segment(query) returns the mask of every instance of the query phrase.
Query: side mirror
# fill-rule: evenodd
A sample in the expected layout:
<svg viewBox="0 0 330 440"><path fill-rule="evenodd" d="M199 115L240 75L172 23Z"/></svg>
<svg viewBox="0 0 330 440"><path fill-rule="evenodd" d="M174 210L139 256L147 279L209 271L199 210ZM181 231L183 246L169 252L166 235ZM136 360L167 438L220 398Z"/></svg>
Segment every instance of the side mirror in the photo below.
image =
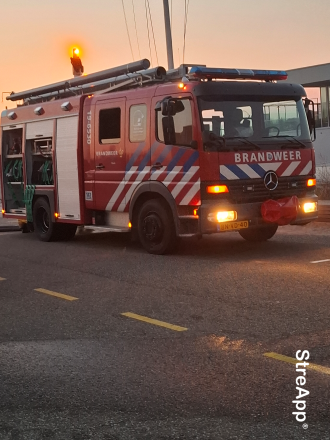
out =
<svg viewBox="0 0 330 440"><path fill-rule="evenodd" d="M175 114L175 107L172 100L169 98L165 98L164 101L163 100L161 104L162 114L164 116L174 116Z"/></svg>
<svg viewBox="0 0 330 440"><path fill-rule="evenodd" d="M164 137L164 141L165 145L172 145L176 143L176 138L174 124L173 117L171 116L166 116L162 118L162 125Z"/></svg>
<svg viewBox="0 0 330 440"><path fill-rule="evenodd" d="M310 133L312 141L315 141L316 137L316 132L315 113L315 103L307 98L304 101L304 106L308 123Z"/></svg>
<svg viewBox="0 0 330 440"><path fill-rule="evenodd" d="M178 113L183 111L185 107L182 101L182 100L174 98L168 97L170 98L165 98L161 103L161 111L163 116L174 116Z"/></svg>
<svg viewBox="0 0 330 440"><path fill-rule="evenodd" d="M161 111L163 116L174 116L176 113L176 100L171 98L166 98L162 101L161 106Z"/></svg>

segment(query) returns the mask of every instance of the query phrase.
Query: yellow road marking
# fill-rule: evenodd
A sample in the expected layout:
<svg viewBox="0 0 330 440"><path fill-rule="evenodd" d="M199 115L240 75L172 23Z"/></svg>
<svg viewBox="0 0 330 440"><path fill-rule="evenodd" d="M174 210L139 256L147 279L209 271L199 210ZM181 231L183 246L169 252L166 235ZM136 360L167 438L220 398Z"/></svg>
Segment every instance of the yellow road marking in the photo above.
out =
<svg viewBox="0 0 330 440"><path fill-rule="evenodd" d="M52 291L46 289L40 288L36 289L34 289L35 291L47 294L53 296L57 297L70 301L78 300L78 298L71 296L66 295Z"/></svg>
<svg viewBox="0 0 330 440"><path fill-rule="evenodd" d="M5 278L1 278L0 276L0 281L2 281L7 280Z"/></svg>
<svg viewBox="0 0 330 440"><path fill-rule="evenodd" d="M126 312L121 314L124 315L124 316L142 321L152 324L167 328L176 331L184 331L188 330L187 328L171 324L165 322L150 318L144 316L129 312Z"/></svg>
<svg viewBox="0 0 330 440"><path fill-rule="evenodd" d="M288 363L295 364L303 361L300 361L294 358L279 354L271 352L267 353L265 353L264 356ZM330 368L325 367L317 364L309 363L309 365L305 367L310 370L312 370L325 374L330 375Z"/></svg>

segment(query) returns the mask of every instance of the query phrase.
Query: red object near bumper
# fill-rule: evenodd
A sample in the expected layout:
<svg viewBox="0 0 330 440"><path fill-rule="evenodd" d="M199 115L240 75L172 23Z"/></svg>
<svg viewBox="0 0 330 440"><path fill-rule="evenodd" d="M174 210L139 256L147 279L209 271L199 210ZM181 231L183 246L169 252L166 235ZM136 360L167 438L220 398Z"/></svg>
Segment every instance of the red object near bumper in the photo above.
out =
<svg viewBox="0 0 330 440"><path fill-rule="evenodd" d="M268 200L263 203L261 207L261 211L262 217L266 222L272 223L276 223L279 225L286 225L290 223L296 219L298 212L299 206L299 202L297 196L289 197L277 200Z"/></svg>

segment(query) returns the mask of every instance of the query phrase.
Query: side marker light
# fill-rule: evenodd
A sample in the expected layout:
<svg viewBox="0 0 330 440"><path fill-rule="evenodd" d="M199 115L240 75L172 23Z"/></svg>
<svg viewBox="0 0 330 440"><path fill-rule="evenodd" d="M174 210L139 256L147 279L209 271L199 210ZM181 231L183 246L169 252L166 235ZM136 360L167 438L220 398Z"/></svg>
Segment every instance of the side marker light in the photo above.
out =
<svg viewBox="0 0 330 440"><path fill-rule="evenodd" d="M133 227L132 226L131 222L129 222L128 225L129 228Z"/></svg>
<svg viewBox="0 0 330 440"><path fill-rule="evenodd" d="M54 214L55 218L58 218L59 217L59 213L55 212Z"/></svg>
<svg viewBox="0 0 330 440"><path fill-rule="evenodd" d="M5 212L5 209L2 209L2 214L6 213Z"/></svg>

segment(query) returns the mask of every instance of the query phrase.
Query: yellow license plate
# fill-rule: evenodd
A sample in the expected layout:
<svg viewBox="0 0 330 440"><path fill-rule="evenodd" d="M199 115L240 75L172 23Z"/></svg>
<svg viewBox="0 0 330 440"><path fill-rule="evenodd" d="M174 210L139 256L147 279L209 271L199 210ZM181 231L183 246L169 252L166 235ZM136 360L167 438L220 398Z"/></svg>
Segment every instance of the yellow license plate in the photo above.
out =
<svg viewBox="0 0 330 440"><path fill-rule="evenodd" d="M220 223L218 226L218 230L223 231L229 231L242 229L250 227L249 226L249 222L247 221L239 221L235 222L230 222Z"/></svg>

